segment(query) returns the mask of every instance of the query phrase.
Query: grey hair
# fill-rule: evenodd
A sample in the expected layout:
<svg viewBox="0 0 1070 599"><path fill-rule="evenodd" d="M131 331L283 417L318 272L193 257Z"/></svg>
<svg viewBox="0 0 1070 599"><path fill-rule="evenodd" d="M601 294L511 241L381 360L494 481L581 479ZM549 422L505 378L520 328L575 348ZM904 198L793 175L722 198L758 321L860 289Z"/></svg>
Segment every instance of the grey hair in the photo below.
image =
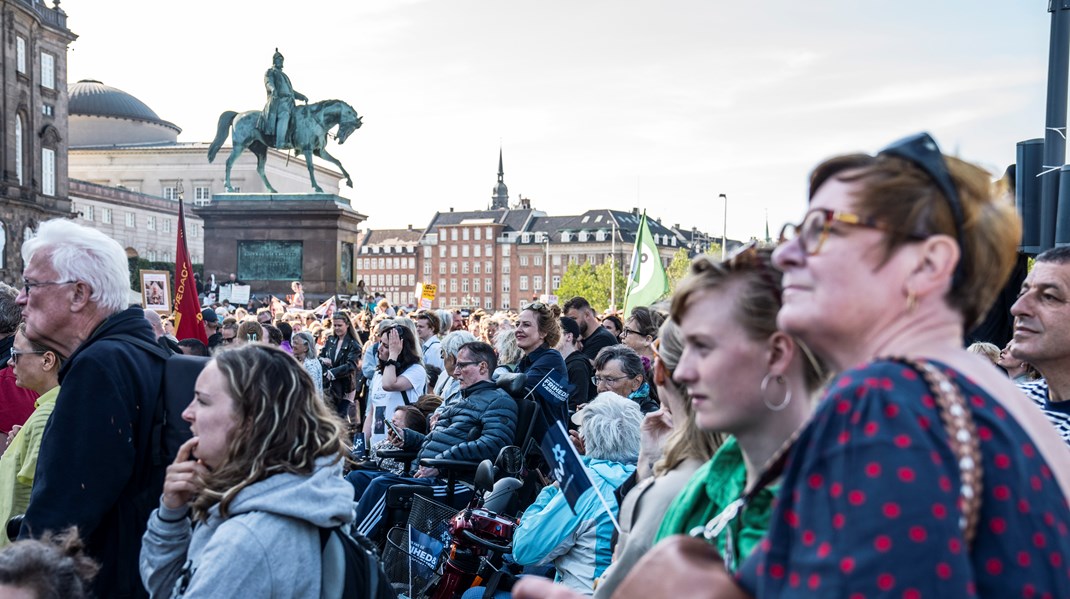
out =
<svg viewBox="0 0 1070 599"><path fill-rule="evenodd" d="M98 231L75 223L69 220L60 218L47 221L41 224L33 238L23 243L22 252L24 263L28 264L36 253L41 250L48 252L52 267L59 281L81 281L87 284L93 292L89 298L108 314L114 314L129 306L130 279L128 259L125 251L119 243Z"/></svg>
<svg viewBox="0 0 1070 599"><path fill-rule="evenodd" d="M504 365L510 365L518 363L523 357L523 352L519 347L515 335L515 329L508 328L502 329L500 328L494 340L494 346L499 358L499 364Z"/></svg>
<svg viewBox="0 0 1070 599"><path fill-rule="evenodd" d="M612 360L616 360L620 362L621 368L625 375L631 378L638 376L642 376L644 381L647 380L643 366L642 360L637 352L631 348L625 345L613 345L606 347L599 351L594 362L594 367L596 371L604 369L607 364Z"/></svg>
<svg viewBox="0 0 1070 599"><path fill-rule="evenodd" d="M22 320L22 307L15 302L19 294L19 290L2 282L0 282L0 337L5 337L15 332ZM6 360L6 356L2 357Z"/></svg>
<svg viewBox="0 0 1070 599"><path fill-rule="evenodd" d="M157 312L148 309L144 309L144 315L152 327L155 335L159 337L165 334L161 318Z"/></svg>
<svg viewBox="0 0 1070 599"><path fill-rule="evenodd" d="M468 343L478 341L469 331L453 331L446 335L441 342L441 348L447 355L455 357L462 346Z"/></svg>
<svg viewBox="0 0 1070 599"><path fill-rule="evenodd" d="M441 324L440 331L451 331L453 322L453 314L450 310L441 309L434 311Z"/></svg>
<svg viewBox="0 0 1070 599"><path fill-rule="evenodd" d="M304 331L293 334L292 338L300 338L305 342L308 348L308 352L306 358L317 359L318 355L316 343L311 333Z"/></svg>
<svg viewBox="0 0 1070 599"><path fill-rule="evenodd" d="M612 392L602 392L579 412L584 415L581 430L586 446L586 454L592 458L616 462L633 464L637 462L640 446L640 426L644 417L636 402Z"/></svg>

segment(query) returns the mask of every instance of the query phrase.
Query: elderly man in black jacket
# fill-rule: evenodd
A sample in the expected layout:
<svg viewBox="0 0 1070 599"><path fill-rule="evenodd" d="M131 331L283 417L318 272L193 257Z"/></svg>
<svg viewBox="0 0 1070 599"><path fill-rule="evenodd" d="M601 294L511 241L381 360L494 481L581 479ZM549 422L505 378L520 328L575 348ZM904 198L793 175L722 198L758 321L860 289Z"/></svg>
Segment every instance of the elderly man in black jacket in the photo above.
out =
<svg viewBox="0 0 1070 599"><path fill-rule="evenodd" d="M64 218L43 222L34 238L22 244L24 286L16 301L22 306L27 339L55 348L68 360L59 373L62 387L42 439L31 498L20 533L20 539L60 531L75 524L89 554L102 567L93 582L93 596L104 598L148 597L139 577L138 560L148 517L161 495L165 466L153 460L153 412L163 376L164 360L143 347L155 348L155 337L141 307L129 307L129 276L126 252L118 243L99 232Z"/></svg>
<svg viewBox="0 0 1070 599"><path fill-rule="evenodd" d="M460 382L462 398L442 411L432 430L425 436L409 429L404 431L406 448L419 447L418 459L435 458L474 461L495 458L500 450L513 442L517 423L517 405L515 400L496 386L491 379L491 374L498 364L492 346L481 342L472 342L462 346L457 354L453 375ZM445 492L445 481L438 479L439 472L435 468L421 467L411 479L385 472L353 471L346 478L354 485L358 502L357 513L358 531L367 536L374 534L382 518L387 489L394 484L424 484L438 487L435 492Z"/></svg>

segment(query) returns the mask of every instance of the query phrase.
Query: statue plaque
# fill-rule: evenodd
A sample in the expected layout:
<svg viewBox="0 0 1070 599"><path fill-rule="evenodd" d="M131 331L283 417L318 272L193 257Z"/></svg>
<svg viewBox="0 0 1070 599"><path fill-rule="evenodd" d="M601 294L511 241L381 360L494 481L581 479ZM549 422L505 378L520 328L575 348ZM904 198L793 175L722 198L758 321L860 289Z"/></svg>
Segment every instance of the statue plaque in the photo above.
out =
<svg viewBox="0 0 1070 599"><path fill-rule="evenodd" d="M303 243L299 241L238 241L237 274L240 280L302 280Z"/></svg>

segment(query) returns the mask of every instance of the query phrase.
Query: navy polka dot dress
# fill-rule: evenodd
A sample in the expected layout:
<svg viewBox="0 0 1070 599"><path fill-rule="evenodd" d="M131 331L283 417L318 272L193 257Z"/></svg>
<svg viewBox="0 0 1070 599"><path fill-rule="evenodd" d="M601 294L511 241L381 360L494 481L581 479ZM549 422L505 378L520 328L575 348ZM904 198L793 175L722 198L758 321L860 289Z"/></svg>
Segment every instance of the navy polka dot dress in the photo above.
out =
<svg viewBox="0 0 1070 599"><path fill-rule="evenodd" d="M947 442L938 407L920 373L900 362L882 361L840 375L799 438L788 462L768 534L739 571L739 583L757 598L815 597L856 599L877 597L914 598L1070 598L1070 511L1051 470L1021 427L981 388L947 367L938 365L960 389L976 422L983 458L983 495L976 539L967 547L959 527L959 469Z"/></svg>

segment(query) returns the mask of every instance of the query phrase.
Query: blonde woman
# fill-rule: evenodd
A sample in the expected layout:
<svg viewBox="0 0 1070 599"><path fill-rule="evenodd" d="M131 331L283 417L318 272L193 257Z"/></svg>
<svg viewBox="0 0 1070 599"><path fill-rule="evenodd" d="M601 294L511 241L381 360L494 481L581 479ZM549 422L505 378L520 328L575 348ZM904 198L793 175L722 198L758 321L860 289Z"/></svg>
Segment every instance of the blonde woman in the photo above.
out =
<svg viewBox="0 0 1070 599"><path fill-rule="evenodd" d="M619 519L622 530L615 549L613 562L595 588L594 598L609 598L637 560L649 550L667 509L692 476L714 453L720 444L720 435L699 429L686 389L671 379L683 350L682 333L674 321L668 320L661 326L659 340L652 346L657 353L653 365L653 378L663 402L661 408L646 416L641 426L641 442L635 486L627 493L621 505Z"/></svg>
<svg viewBox="0 0 1070 599"><path fill-rule="evenodd" d="M341 478L343 452L343 423L317 398L313 382L301 365L283 350L264 344L250 344L218 354L197 378L194 400L183 413L195 436L181 447L174 463L168 468L159 508L152 513L143 541L140 561L141 579L153 598L190 596L281 598L320 596L321 560L320 528L336 527L353 520L353 488Z"/></svg>

